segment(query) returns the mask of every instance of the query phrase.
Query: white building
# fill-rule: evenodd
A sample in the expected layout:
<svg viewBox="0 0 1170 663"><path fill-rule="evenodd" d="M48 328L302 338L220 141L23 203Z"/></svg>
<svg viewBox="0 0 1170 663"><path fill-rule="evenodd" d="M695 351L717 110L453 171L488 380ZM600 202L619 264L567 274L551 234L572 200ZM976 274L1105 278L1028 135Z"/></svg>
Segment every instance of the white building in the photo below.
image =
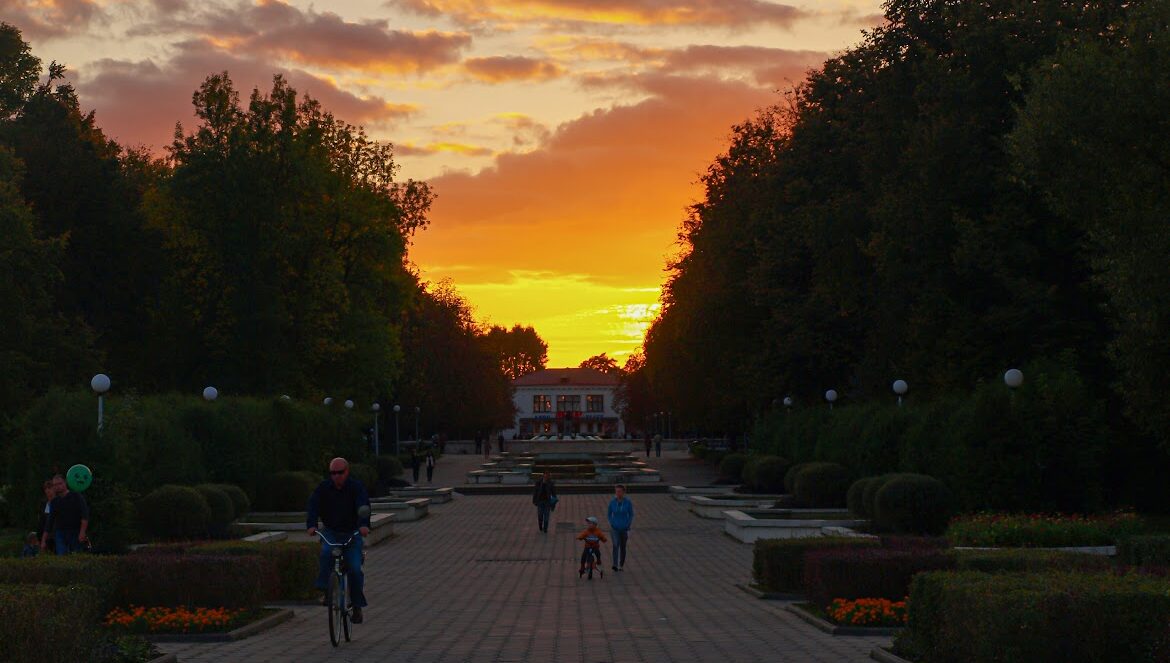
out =
<svg viewBox="0 0 1170 663"><path fill-rule="evenodd" d="M596 435L614 438L624 436L624 425L614 407L614 398L618 383L617 377L594 369L586 368L544 369L513 380L515 405L517 412L514 428L503 433L509 437L517 433L521 440L538 435Z"/></svg>

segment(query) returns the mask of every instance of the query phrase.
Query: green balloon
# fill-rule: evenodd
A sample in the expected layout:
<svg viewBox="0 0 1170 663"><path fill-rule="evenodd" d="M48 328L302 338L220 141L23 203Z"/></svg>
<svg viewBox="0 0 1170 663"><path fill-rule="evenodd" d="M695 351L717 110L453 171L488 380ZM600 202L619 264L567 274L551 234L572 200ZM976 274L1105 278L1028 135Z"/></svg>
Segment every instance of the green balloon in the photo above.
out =
<svg viewBox="0 0 1170 663"><path fill-rule="evenodd" d="M93 477L91 470L86 466L81 464L77 464L69 468L66 474L66 479L67 485L71 491L82 492L86 490L92 483Z"/></svg>

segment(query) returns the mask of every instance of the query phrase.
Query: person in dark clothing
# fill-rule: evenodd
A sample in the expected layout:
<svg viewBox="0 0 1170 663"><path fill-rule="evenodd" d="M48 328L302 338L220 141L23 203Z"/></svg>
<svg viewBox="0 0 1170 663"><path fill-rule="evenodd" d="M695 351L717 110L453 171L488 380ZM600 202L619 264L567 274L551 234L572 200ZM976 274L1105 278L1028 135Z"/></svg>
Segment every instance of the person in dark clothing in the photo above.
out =
<svg viewBox="0 0 1170 663"><path fill-rule="evenodd" d="M647 433L644 440L645 452L647 458L649 458L651 454L652 446L652 441L649 433Z"/></svg>
<svg viewBox="0 0 1170 663"><path fill-rule="evenodd" d="M21 558L29 558L36 557L40 549L38 537L36 532L29 532L26 537L25 544L20 555Z"/></svg>
<svg viewBox="0 0 1170 663"><path fill-rule="evenodd" d="M661 457L662 443L662 435L655 435L654 437L655 453L656 457Z"/></svg>
<svg viewBox="0 0 1170 663"><path fill-rule="evenodd" d="M87 534L89 519L89 507L83 496L77 492L69 491L63 476L57 475L52 480L56 495L50 504L46 526L45 545L50 532L55 544L56 555L66 555L82 550L88 539Z"/></svg>
<svg viewBox="0 0 1170 663"><path fill-rule="evenodd" d="M417 450L412 450L410 464L411 464L413 479L413 483L417 484L419 480L420 468L420 459Z"/></svg>
<svg viewBox="0 0 1170 663"><path fill-rule="evenodd" d="M436 463L433 451L428 451L426 458L427 482L431 484Z"/></svg>
<svg viewBox="0 0 1170 663"><path fill-rule="evenodd" d="M56 494L52 479L50 479L43 482L42 488L45 498L45 503L40 515L38 524L37 537L38 544L41 550L48 550L48 539L49 531L47 527L51 507L51 503Z"/></svg>
<svg viewBox="0 0 1170 663"><path fill-rule="evenodd" d="M349 463L343 458L334 458L329 465L330 479L321 482L310 496L307 507L306 526L309 537L315 536L318 531L318 518L322 524L321 532L330 542L339 543L349 540L355 530L360 534L345 551L351 604L353 608L351 620L355 624L363 622L362 608L368 605L364 592L364 574L362 568L362 550L363 538L369 536L370 520L369 515L359 516L358 509L363 506L369 508L370 503L365 486L359 481L349 476ZM318 589L326 590L332 563L331 549L323 540L319 563L319 574L315 584Z"/></svg>
<svg viewBox="0 0 1170 663"><path fill-rule="evenodd" d="M555 484L552 480L550 474L546 472L535 485L532 501L538 510L538 525L541 532L547 533L550 513L554 509L557 499Z"/></svg>
<svg viewBox="0 0 1170 663"><path fill-rule="evenodd" d="M475 438L474 443L475 452L478 456L482 451L482 440L481 436L477 431Z"/></svg>

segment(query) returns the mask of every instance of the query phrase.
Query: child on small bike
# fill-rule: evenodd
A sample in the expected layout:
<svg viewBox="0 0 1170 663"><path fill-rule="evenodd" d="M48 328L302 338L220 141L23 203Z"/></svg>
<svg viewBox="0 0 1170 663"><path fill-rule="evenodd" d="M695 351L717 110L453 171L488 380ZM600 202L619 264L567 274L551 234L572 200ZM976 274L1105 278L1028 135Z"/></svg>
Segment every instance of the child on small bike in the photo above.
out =
<svg viewBox="0 0 1170 663"><path fill-rule="evenodd" d="M579 571L579 578L585 573L587 565L591 559L595 559L598 572L603 578L600 544L608 541L604 533L598 528L598 519L593 516L586 517L587 527L576 538L585 542L585 546L581 558L581 565ZM592 579L592 567L588 576Z"/></svg>

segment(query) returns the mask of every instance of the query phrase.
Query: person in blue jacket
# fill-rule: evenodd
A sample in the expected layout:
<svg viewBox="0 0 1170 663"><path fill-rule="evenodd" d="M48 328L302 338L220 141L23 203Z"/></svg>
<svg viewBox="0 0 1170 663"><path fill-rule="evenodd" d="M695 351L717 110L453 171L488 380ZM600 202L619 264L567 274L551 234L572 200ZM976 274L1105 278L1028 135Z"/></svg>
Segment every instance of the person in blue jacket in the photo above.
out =
<svg viewBox="0 0 1170 663"><path fill-rule="evenodd" d="M631 501L625 497L625 486L618 483L615 487L615 496L608 505L607 516L612 535L613 551L612 563L614 572L624 570L629 532L634 516L634 509Z"/></svg>

